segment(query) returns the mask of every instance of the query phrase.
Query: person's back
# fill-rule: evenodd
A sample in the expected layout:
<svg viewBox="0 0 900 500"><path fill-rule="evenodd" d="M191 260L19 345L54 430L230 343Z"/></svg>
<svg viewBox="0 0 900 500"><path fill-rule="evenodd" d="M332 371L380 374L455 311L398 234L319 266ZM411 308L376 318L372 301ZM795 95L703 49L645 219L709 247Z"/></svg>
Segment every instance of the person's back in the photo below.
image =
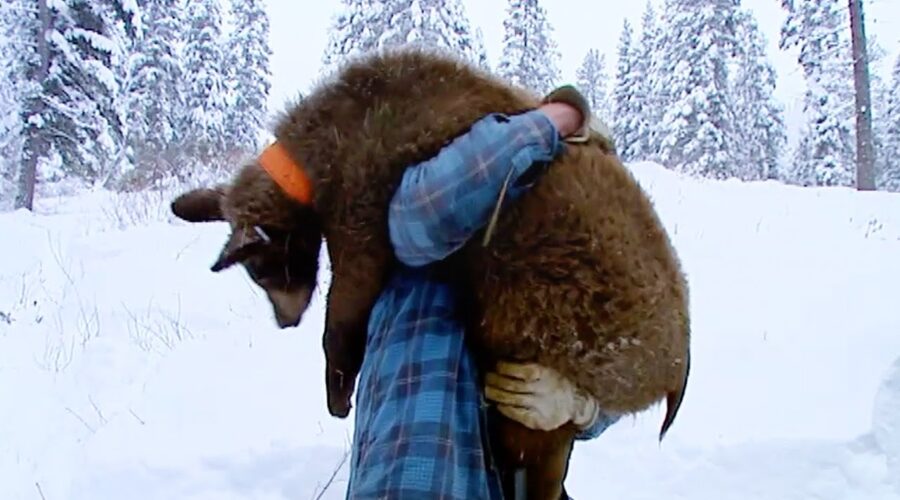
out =
<svg viewBox="0 0 900 500"><path fill-rule="evenodd" d="M516 181L537 178L529 170L538 169L562 152L564 138L580 130L588 107L557 102L544 104L540 109L514 116L488 115L432 159L408 168L389 210L389 226L395 253L401 264L372 310L364 361L359 377L348 498L420 498L501 499L500 479L489 452L486 423L487 401L495 402L499 411L531 428L552 429L572 420L584 430L579 439L594 438L616 420L600 413L595 402L550 370L532 366L510 365L504 374L489 374L487 391L482 390L480 375L466 346L464 330L452 284L436 264L460 248L473 234L485 225L507 180L505 199L512 202L530 186Z"/></svg>

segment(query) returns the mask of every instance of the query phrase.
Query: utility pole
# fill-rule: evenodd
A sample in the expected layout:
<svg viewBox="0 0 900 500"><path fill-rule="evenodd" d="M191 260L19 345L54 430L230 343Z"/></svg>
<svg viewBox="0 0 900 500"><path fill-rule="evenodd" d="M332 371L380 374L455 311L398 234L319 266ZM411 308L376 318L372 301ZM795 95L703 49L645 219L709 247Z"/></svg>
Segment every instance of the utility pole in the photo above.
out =
<svg viewBox="0 0 900 500"><path fill-rule="evenodd" d="M855 103L857 150L857 190L875 190L874 154L870 84L867 50L862 8L862 0L849 0L849 7L851 27L855 90Z"/></svg>

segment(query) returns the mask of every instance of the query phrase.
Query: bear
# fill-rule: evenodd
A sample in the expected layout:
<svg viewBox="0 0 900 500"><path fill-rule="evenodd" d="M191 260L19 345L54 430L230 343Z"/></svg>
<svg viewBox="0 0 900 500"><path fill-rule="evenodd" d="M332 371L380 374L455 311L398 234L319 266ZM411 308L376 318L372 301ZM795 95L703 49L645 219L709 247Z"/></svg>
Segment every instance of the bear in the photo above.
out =
<svg viewBox="0 0 900 500"><path fill-rule="evenodd" d="M541 98L443 51L404 48L372 52L352 59L278 116L273 141L257 158L244 164L228 183L188 191L171 202L174 215L188 222L226 221L232 230L211 270L218 272L238 263L268 295L279 328L299 325L316 285L319 253L324 242L332 266L322 341L326 360L325 383L329 413L346 418L365 349L369 313L396 262L389 239L386 211L406 168L430 158L488 113L512 115L538 108ZM688 286L677 254L648 196L617 156L608 137L593 130L583 142L567 145L561 157L541 167L532 187L514 203L504 204L499 192L496 219L441 265L456 280L464 298L468 337L483 372L500 360L540 363L552 367L595 396L605 412L612 414L638 413L665 399L668 408L659 435L660 441L674 421L685 394L690 368ZM551 432L536 431L499 416L491 440L503 473L504 489L511 488L514 470L525 470L528 499L557 499L561 493L576 432L571 423Z"/></svg>

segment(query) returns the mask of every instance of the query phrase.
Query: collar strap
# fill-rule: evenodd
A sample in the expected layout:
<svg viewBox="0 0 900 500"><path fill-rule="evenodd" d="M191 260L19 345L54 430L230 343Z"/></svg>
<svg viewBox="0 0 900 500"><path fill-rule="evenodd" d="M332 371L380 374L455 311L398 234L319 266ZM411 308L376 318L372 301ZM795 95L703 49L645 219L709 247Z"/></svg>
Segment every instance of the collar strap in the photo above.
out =
<svg viewBox="0 0 900 500"><path fill-rule="evenodd" d="M302 204L307 205L312 203L312 182L305 172L302 166L292 159L283 145L276 141L266 148L260 155L258 159L259 164L288 196Z"/></svg>

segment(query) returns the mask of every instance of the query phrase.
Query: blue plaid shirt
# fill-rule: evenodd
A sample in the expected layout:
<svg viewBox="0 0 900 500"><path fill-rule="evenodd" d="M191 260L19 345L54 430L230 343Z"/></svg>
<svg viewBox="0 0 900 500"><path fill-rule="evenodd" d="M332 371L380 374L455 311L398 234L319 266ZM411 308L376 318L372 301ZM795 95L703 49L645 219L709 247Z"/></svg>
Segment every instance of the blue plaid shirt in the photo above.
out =
<svg viewBox="0 0 900 500"><path fill-rule="evenodd" d="M347 499L502 499L498 476L491 466L485 433L485 406L476 366L464 343L464 332L449 285L437 277L431 265L456 251L489 220L501 187L510 172L506 203L519 197L537 177L534 171L560 154L564 145L552 122L540 111L511 116L492 114L482 119L433 158L407 170L389 209L390 237L401 266L372 309L366 351L357 389L354 441ZM582 440L596 437L615 421L600 417L596 425L577 437Z"/></svg>

